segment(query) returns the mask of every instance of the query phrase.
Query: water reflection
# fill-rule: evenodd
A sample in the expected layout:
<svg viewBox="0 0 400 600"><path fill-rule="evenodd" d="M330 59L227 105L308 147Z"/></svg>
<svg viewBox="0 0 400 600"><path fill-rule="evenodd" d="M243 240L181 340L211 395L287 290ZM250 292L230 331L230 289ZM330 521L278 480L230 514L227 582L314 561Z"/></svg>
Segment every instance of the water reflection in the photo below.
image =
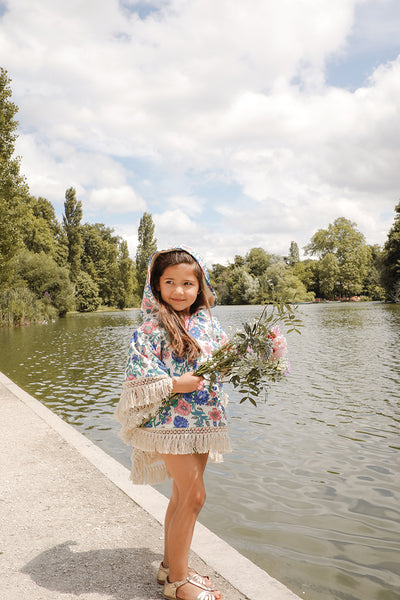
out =
<svg viewBox="0 0 400 600"><path fill-rule="evenodd" d="M232 389L229 407L233 453L227 456L223 466L210 465L207 471L208 500L201 521L304 598L329 600L377 598L387 600L399 599L400 503L399 465L400 401L400 307L377 304L331 304L300 306L304 322L302 335L291 334L289 341L292 375L284 384L272 388L267 403L256 407L240 405ZM72 316L47 326L0 332L0 369L127 466L129 462L129 449L119 441L112 411L118 399L129 339L138 317L137 310L123 313ZM260 313L260 307L217 307L216 313L227 330ZM170 487L167 483L159 488L167 494Z"/></svg>

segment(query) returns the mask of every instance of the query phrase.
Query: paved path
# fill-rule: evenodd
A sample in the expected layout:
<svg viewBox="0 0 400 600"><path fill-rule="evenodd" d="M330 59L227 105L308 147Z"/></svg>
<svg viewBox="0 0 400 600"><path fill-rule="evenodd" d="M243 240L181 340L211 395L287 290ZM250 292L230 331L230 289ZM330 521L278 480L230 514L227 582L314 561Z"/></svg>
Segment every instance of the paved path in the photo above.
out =
<svg viewBox="0 0 400 600"><path fill-rule="evenodd" d="M129 480L128 470L106 454L89 440L0 373L0 600L103 600L155 600L163 597L155 578L158 564L162 557L162 522L167 502L165 497L149 486L135 486ZM196 524L191 563L198 571L210 574L227 600L296 600L297 596L252 563L202 525Z"/></svg>

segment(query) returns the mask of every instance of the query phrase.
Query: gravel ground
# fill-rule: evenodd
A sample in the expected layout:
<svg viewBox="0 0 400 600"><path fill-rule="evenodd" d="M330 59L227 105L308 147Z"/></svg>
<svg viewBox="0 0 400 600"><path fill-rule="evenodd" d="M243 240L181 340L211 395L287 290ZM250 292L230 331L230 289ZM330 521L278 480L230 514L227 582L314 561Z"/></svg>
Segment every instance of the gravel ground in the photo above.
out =
<svg viewBox="0 0 400 600"><path fill-rule="evenodd" d="M161 588L156 582L156 572L162 556L162 527L159 522L132 500L22 401L5 385L3 376L0 386L0 405L1 409L0 430L1 449L0 456L0 595L2 600L70 600L155 600L162 597ZM245 600L247 596L243 595L202 561L197 555L192 554L190 563L199 571L210 574L227 600Z"/></svg>

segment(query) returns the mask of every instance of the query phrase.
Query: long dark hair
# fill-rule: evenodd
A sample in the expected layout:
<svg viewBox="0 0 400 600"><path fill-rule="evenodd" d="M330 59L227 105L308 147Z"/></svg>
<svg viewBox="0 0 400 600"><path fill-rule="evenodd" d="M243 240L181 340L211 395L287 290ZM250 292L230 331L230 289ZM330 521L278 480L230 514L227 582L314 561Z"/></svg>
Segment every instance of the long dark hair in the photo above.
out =
<svg viewBox="0 0 400 600"><path fill-rule="evenodd" d="M190 362L201 354L201 348L197 341L189 334L184 325L184 321L178 312L163 301L159 289L159 284L160 278L167 267L185 263L193 266L195 275L199 285L199 291L194 304L189 308L191 315L201 308L205 308L210 309L210 299L214 300L211 292L208 288L201 268L197 261L185 250L174 249L169 251L163 251L155 255L152 262L150 270L150 284L153 295L158 303L158 318L160 325L164 327L167 332L173 352L181 358L186 357Z"/></svg>

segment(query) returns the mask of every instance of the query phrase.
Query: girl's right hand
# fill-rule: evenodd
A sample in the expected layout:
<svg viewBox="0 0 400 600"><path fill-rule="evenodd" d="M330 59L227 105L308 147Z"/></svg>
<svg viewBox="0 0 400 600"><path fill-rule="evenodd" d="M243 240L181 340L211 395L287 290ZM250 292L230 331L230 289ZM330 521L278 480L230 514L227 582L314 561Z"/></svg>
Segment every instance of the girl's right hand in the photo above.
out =
<svg viewBox="0 0 400 600"><path fill-rule="evenodd" d="M188 393L193 392L197 390L200 383L203 379L203 377L193 375L193 372L188 372L177 378L173 378L173 382L172 393Z"/></svg>

